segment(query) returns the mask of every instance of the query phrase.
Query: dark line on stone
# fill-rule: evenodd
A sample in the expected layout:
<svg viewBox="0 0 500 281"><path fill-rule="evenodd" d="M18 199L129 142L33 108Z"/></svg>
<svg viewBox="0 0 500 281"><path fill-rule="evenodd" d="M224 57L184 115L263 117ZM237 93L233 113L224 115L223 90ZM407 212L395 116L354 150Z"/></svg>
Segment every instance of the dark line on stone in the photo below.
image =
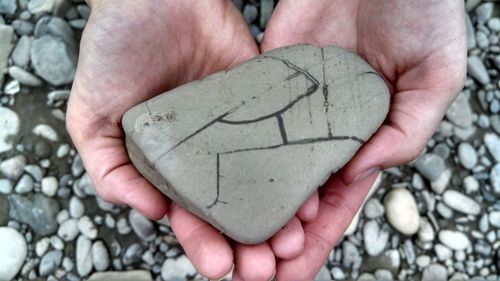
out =
<svg viewBox="0 0 500 281"><path fill-rule="evenodd" d="M227 202L219 200L220 190L220 155L221 154L217 153L216 158L216 169L217 173L216 182L216 197L214 201L205 207L208 209L210 209L218 203L221 202L219 203L227 204Z"/></svg>
<svg viewBox="0 0 500 281"><path fill-rule="evenodd" d="M284 123L281 115L278 114L276 117L277 119L280 132L281 136L283 140L283 144L288 144L288 140L286 132L284 125Z"/></svg>

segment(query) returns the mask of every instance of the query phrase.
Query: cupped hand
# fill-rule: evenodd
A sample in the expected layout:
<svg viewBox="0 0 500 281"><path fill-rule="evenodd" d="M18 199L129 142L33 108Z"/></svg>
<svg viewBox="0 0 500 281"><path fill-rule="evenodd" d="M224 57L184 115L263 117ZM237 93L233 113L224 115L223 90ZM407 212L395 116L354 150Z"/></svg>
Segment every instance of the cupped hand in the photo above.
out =
<svg viewBox="0 0 500 281"><path fill-rule="evenodd" d="M89 2L92 6L92 12L82 37L78 66L67 111L67 128L101 197L110 202L129 205L152 219L159 219L167 213L174 231L189 258L200 273L212 279L218 279L228 273L235 263L235 279L256 280L270 279L275 270L275 259L293 258L303 250L304 234L301 221L313 221L317 215L318 195L313 195L286 227L267 242L253 246L230 243L215 229L177 205L170 202L134 169L127 155L121 123L122 115L131 107L158 94L182 84L231 67L258 55L259 51L242 17L229 0L205 1L185 0L181 1L167 0L141 1L125 0L118 3L114 1L94 0Z"/></svg>
<svg viewBox="0 0 500 281"><path fill-rule="evenodd" d="M307 0L303 1L280 0L266 30L261 48L262 52L279 47L299 43L311 43L319 46L336 45L358 53L383 75L391 91L391 108L384 124L337 176L329 180L321 192L318 219L302 225L306 236L304 251L296 258L278 262L276 275L278 280L311 280L324 263L329 253L349 224L380 170L409 162L418 156L437 127L447 108L463 85L465 78L466 60L465 25L463 1L447 0L404 1L400 0L359 0L353 1L333 0Z"/></svg>

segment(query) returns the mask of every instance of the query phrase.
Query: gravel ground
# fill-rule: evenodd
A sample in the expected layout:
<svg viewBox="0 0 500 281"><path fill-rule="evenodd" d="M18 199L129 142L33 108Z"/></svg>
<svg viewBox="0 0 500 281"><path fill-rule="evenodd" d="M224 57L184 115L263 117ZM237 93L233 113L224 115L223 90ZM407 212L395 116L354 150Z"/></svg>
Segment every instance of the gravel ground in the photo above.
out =
<svg viewBox="0 0 500 281"><path fill-rule="evenodd" d="M167 221L151 222L137 212L126 207L112 205L99 198L64 128L65 110L76 63L78 41L90 12L83 0L0 0L0 73L7 73L0 77L0 250L0 280L127 280L170 280L201 279L183 253L171 230ZM411 164L384 171L371 196L318 275L316 280L500 280L500 44L500 1L467 0L468 76L465 87L451 107L421 157ZM273 0L235 0L257 41L262 39L262 31L273 10Z"/></svg>

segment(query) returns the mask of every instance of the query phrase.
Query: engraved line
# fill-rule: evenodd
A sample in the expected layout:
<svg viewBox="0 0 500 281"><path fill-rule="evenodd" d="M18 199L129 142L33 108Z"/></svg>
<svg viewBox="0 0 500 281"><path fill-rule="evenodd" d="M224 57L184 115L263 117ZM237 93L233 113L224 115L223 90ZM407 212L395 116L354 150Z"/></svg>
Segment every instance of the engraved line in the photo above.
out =
<svg viewBox="0 0 500 281"><path fill-rule="evenodd" d="M288 144L288 140L282 116L279 114L277 115L276 116L281 136L283 140L283 144Z"/></svg>

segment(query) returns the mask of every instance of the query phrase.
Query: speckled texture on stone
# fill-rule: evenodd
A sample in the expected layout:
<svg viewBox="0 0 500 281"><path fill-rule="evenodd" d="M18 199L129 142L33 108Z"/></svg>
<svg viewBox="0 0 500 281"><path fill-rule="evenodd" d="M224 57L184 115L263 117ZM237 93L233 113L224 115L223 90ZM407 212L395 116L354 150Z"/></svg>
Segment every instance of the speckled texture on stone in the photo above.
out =
<svg viewBox="0 0 500 281"><path fill-rule="evenodd" d="M319 48L309 45L297 45L271 51L230 70L217 73L177 88L134 107L124 114L123 122L129 156L140 172L164 193L190 211L212 224L221 231L237 241L251 244L260 242L268 238L283 226L311 194L334 172L341 168L379 127L385 118L389 107L388 89L379 74L357 55L336 47Z"/></svg>

